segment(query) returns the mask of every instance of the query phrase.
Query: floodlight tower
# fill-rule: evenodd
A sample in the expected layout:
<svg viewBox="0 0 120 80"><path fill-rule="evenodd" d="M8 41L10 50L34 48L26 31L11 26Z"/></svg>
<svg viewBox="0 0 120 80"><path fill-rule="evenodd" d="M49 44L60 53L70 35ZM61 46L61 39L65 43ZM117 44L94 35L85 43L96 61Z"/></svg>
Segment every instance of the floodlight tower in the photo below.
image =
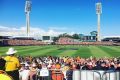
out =
<svg viewBox="0 0 120 80"><path fill-rule="evenodd" d="M28 38L29 37L30 29L30 17L31 5L31 1L30 0L26 0L25 7L26 20L27 33Z"/></svg>
<svg viewBox="0 0 120 80"><path fill-rule="evenodd" d="M101 41L100 28L100 16L102 12L102 5L99 1L97 4L96 2L96 13L98 18L97 21L97 27L98 25L97 30L97 41Z"/></svg>

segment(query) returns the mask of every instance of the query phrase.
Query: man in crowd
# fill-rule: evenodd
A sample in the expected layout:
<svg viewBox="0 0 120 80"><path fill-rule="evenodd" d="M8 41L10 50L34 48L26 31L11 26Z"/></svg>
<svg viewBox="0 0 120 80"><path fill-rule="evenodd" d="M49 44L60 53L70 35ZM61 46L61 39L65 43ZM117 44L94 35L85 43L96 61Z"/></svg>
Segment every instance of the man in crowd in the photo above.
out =
<svg viewBox="0 0 120 80"><path fill-rule="evenodd" d="M5 70L5 65L6 61L1 57L0 58L0 80L12 80L12 78L8 75L6 73L4 70Z"/></svg>
<svg viewBox="0 0 120 80"><path fill-rule="evenodd" d="M19 74L18 70L20 65L19 62L18 58L17 57L16 58L14 54L18 51L14 50L14 48L9 48L8 52L6 53L7 55L4 59L6 60L5 69L5 70L9 76L10 75L14 80L19 80Z"/></svg>
<svg viewBox="0 0 120 80"><path fill-rule="evenodd" d="M6 61L1 57L0 58L0 70L5 70L5 65Z"/></svg>

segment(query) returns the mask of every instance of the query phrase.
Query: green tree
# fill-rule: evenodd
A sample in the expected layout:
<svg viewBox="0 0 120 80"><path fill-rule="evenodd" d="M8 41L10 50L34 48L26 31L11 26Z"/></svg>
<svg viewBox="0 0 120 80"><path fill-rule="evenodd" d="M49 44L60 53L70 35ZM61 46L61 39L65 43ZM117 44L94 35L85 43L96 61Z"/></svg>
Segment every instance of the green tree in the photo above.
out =
<svg viewBox="0 0 120 80"><path fill-rule="evenodd" d="M79 34L76 34L76 33L71 36L75 39L80 39L80 38Z"/></svg>
<svg viewBox="0 0 120 80"><path fill-rule="evenodd" d="M56 42L59 38L60 37L53 37L53 42Z"/></svg>
<svg viewBox="0 0 120 80"><path fill-rule="evenodd" d="M66 33L62 33L64 34L60 34L59 37L59 38L62 37L67 37L72 38L72 36Z"/></svg>

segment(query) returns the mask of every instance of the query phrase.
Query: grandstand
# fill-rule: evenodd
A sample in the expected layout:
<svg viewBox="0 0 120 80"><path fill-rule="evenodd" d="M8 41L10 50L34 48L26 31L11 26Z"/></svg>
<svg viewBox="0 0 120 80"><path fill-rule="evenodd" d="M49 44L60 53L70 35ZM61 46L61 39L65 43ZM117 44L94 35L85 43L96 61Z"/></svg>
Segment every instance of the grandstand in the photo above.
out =
<svg viewBox="0 0 120 80"><path fill-rule="evenodd" d="M35 39L32 37L18 37L4 36L0 36L0 45L2 46L6 46L10 45L13 46L23 46L27 45L25 46L32 45L42 45L47 43L40 41L39 41Z"/></svg>
<svg viewBox="0 0 120 80"><path fill-rule="evenodd" d="M66 37L63 37L59 38L59 39L56 43L56 44L61 45L108 45L106 46L110 45L108 46L113 45L113 42L82 42L78 40L71 38Z"/></svg>
<svg viewBox="0 0 120 80"><path fill-rule="evenodd" d="M119 44L120 40L120 37L116 37L112 36L114 37L107 37L101 40L104 41L109 41L118 42Z"/></svg>
<svg viewBox="0 0 120 80"><path fill-rule="evenodd" d="M72 44L79 44L79 41L72 38L64 37L60 37L62 38L59 38L58 42L55 43L58 44L67 44L65 45L69 44L67 45Z"/></svg>
<svg viewBox="0 0 120 80"><path fill-rule="evenodd" d="M15 40L36 40L32 37L10 37L10 39Z"/></svg>
<svg viewBox="0 0 120 80"><path fill-rule="evenodd" d="M32 37L18 37L4 36L0 36L0 45L2 46L6 46L10 45L15 46L23 46L27 45L25 46L34 45L47 45L52 43L52 42L54 41L49 38L51 37L45 36L43 38L41 42L41 40L37 40ZM57 45L108 45L106 46L110 45L108 46L116 45L120 45L119 40L120 42L120 38L106 38L101 41L102 42L96 42L98 41L94 42L82 42L78 39L75 39L67 37L61 37L55 42L54 43Z"/></svg>

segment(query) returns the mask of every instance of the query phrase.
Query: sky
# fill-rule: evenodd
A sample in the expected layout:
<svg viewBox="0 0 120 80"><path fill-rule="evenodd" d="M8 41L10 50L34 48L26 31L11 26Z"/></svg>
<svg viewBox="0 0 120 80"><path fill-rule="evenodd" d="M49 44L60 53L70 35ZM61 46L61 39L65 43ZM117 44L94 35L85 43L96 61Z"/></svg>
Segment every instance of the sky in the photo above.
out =
<svg viewBox="0 0 120 80"><path fill-rule="evenodd" d="M46 34L53 35L57 35L63 33L67 33L71 34L75 33L89 34L89 32L97 30L97 17L95 7L95 3L97 2L101 2L102 4L101 24L101 36L120 36L120 0L31 0L32 2L32 6L30 14L30 17L31 35L39 36L39 34L42 35L48 35ZM25 7L25 0L0 0L0 35L25 35L26 33L26 24Z"/></svg>

